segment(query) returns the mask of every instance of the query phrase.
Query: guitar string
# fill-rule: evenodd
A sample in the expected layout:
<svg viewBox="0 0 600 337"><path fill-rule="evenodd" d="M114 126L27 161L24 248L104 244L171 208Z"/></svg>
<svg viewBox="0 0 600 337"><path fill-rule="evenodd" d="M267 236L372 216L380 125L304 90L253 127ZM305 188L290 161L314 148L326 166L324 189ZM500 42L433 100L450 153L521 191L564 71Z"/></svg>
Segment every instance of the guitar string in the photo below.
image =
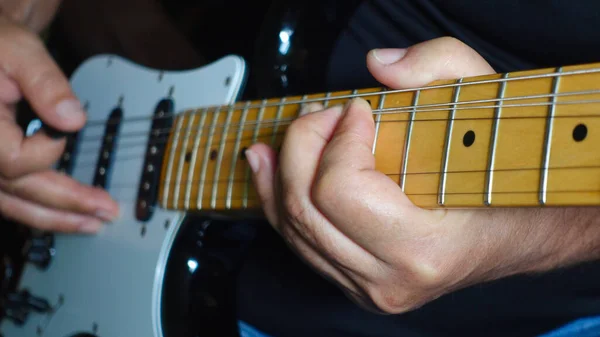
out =
<svg viewBox="0 0 600 337"><path fill-rule="evenodd" d="M493 169L489 170L458 170L454 171L450 170L444 171L435 171L407 172L405 176L441 175L442 174L484 174L492 172L497 173L511 173L534 172L540 171L546 168L534 167L526 167L522 168ZM161 185L170 187L194 184L214 184L215 182L220 185L232 183L236 184L250 182L251 180L242 179L242 178L230 180L226 178L221 179L191 179L193 180L185 179L168 179L162 182ZM581 166L559 166L549 167L548 170L555 171L582 170L596 170L600 169L600 165L583 165ZM137 187L138 186L130 183L123 183L115 182L110 184L110 187L120 189ZM382 173L389 177L395 177L405 175L401 173ZM245 172L237 172L241 175Z"/></svg>
<svg viewBox="0 0 600 337"><path fill-rule="evenodd" d="M145 155L145 149L149 146L156 146L165 144L169 142L169 136L167 136L147 141L132 141L128 139L128 141L119 143L117 149L120 151L139 147L144 148L144 152L136 155L128 154L127 157L118 157L114 160L126 160L130 158L143 158ZM539 119L548 120L546 116L517 116L513 117L501 117L497 118L491 117L455 118L451 119L445 118L439 118L423 120L413 120L412 123L428 123L454 121L485 121L497 119L500 120L530 120ZM99 154L100 144L95 144L92 146L85 145L78 148L79 158L83 157L94 156L89 162L81 163L84 165L95 165L95 161ZM243 137L237 138L235 133L228 132L224 141L222 136L214 142L215 146L219 145L223 141L224 145L237 142L244 143L251 140L254 136L250 135ZM554 120L567 119L592 119L600 118L600 115L572 115L568 116L554 116L549 118ZM257 135L259 139L270 140L274 136L284 136L287 131L285 127L289 125L278 125L282 130L274 133L270 133L262 135ZM183 148L175 151L176 154L185 151L189 151L192 144L189 140L187 144L177 143L176 146ZM378 124L391 123L404 124L412 122L408 120L387 120L373 123ZM201 131L189 131L189 138L193 138ZM206 147L208 139L200 142L199 148Z"/></svg>
<svg viewBox="0 0 600 337"><path fill-rule="evenodd" d="M600 102L600 100L552 102L520 103L521 104L501 104L482 106L475 106L461 107L464 105L499 102L502 103L508 101L527 100L579 95L577 96L600 94L600 90L588 90L586 91L578 91L554 94L519 96L500 99L480 100L463 101L456 104L459 108L454 108L455 104L449 103L428 104L422 105L385 108L372 110L374 116L415 112L421 114L434 112L447 111L453 109L456 111L467 110L492 109L501 106L505 108L528 107L556 105L588 104ZM256 120L243 123L234 123L227 125L223 123L214 125L215 129L227 127L235 127L246 126L251 127L257 124L267 125L284 122L292 122L295 118L287 118L283 119L276 119ZM163 133L171 131L171 127L146 131L134 132L130 132L123 135L133 135L146 136L151 133L157 131ZM186 115L194 115L195 113L189 111L177 116L182 117ZM101 140L103 136L96 136L100 138L90 140ZM220 111L220 113L226 114L229 111ZM424 109L432 106L434 109ZM180 130L185 132L188 128ZM209 125L205 128L213 127ZM235 110L241 112L244 110ZM211 111L210 113L215 113L215 111Z"/></svg>
<svg viewBox="0 0 600 337"><path fill-rule="evenodd" d="M269 102L265 104L257 104L245 106L241 105L235 110L240 110L247 107L251 109L267 107L276 107L290 105L297 105L311 103L324 102L334 100L373 96L379 96L400 93L421 91L437 89L479 85L497 83L520 81L557 77L563 77L575 75L591 74L600 72L600 68L591 68L589 69L575 70L563 72L553 72L544 74L526 75L512 77L482 80L474 80L470 82L453 83L425 86L415 88L399 89L388 89L372 92L368 92L336 96L294 100L290 100L286 97L283 103L281 98L273 98L278 102ZM128 119L99 120L87 121L86 126L104 125L116 123L142 121L171 118L178 115L178 113L172 113L159 116L148 116L128 118ZM201 107L189 111L201 112L198 110L204 110L212 108L222 111L227 111L235 107L235 105L221 105L210 107ZM499 77L503 74L497 74Z"/></svg>
<svg viewBox="0 0 600 337"><path fill-rule="evenodd" d="M486 99L462 101L455 103L446 103L424 104L412 105L379 109L373 109L373 115L389 114L389 112L396 113L416 111L418 112L445 111L455 106L470 105L475 104L501 102L539 99L546 98L565 97L577 95L587 95L600 94L600 90L584 90L578 91L556 93L520 96ZM213 113L217 112L216 110L210 111L207 109L188 110L181 113L174 114L173 116L191 115L201 113ZM273 119L271 120L262 120L261 123L272 123L278 121ZM232 110L235 112L243 112L246 108L242 107ZM433 110L423 109L432 107L443 107L440 109ZM221 113L227 113L231 109L217 110ZM338 100L340 99L334 96L330 96L330 100ZM217 124L217 127L223 127L223 124ZM473 109L482 108L480 107L470 107ZM113 124L119 123L114 119ZM99 124L98 126L103 126L106 124ZM121 121L131 121L129 120L125 120L121 119ZM256 121L248 123L252 125L251 123L256 123Z"/></svg>
<svg viewBox="0 0 600 337"><path fill-rule="evenodd" d="M572 190L552 190L540 191L546 194L553 194L558 195L584 193L600 193L600 189L574 189ZM217 196L214 200L221 203L224 203L230 200L241 203L246 200L249 202L259 202L258 196L248 196L248 199L238 196L233 196L230 198ZM527 191L503 191L493 192L493 195L503 195L507 196L514 195L522 195L533 194L537 196L540 192L539 190L531 191L525 190ZM488 193L486 192L446 192L445 196L482 196ZM411 197L436 197L440 194L437 192L432 192L430 193L405 193L406 196ZM135 203L139 200L118 198L114 201L121 203ZM212 196L204 195L202 199L204 201L213 200ZM539 206L539 203L536 197L535 205ZM177 206L183 205L183 200L181 200ZM211 210L210 206L202 209ZM194 202L189 203L192 205L197 204ZM173 207L167 207L167 209L173 209ZM483 200L480 206L484 205ZM453 208L451 206L444 208ZM202 204L210 204L210 202L206 203ZM194 208L190 208L190 210L194 210ZM163 206L156 206L161 208ZM177 209L183 209L178 207L177 207Z"/></svg>
<svg viewBox="0 0 600 337"><path fill-rule="evenodd" d="M192 130L192 134L212 130L220 134L217 130L227 127L230 131L226 134L229 135L235 133L239 130L258 127L261 128L266 128L277 125L282 126L288 125L294 122L296 118L283 118L260 121L254 121L242 123L208 125L202 128L190 127L180 128L173 132L174 127L134 132L130 132L106 136L85 136L80 138L79 143L94 142L99 142L111 137L111 139L118 138L146 137L149 135L159 136L165 134L177 134L186 133ZM502 108L503 109L508 109L530 107L541 107L550 106L595 104L600 103L600 99L596 100L587 100L556 102L544 102L516 104L504 104L455 108L457 109L449 108L445 109L441 108L436 109L422 110L416 109L398 112L396 108L375 109L374 111L383 111L373 115L392 115L415 112L417 114L422 115L426 113L447 112L450 110L457 111L463 111ZM514 118L521 118L519 115ZM569 115L576 117L579 115ZM529 117L524 115L522 118Z"/></svg>

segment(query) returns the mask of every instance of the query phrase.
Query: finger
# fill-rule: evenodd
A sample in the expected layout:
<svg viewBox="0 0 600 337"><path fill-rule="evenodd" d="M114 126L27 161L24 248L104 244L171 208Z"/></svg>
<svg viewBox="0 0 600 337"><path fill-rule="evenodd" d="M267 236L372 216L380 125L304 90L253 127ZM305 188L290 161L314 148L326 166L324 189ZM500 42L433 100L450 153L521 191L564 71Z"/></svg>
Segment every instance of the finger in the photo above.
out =
<svg viewBox="0 0 600 337"><path fill-rule="evenodd" d="M276 152L264 144L255 144L244 153L253 172L253 181L265 215L270 224L278 230L279 219L277 213L277 206L275 200L275 175L277 164ZM311 113L323 110L323 105L319 103L309 103L303 105L298 113L300 117Z"/></svg>
<svg viewBox="0 0 600 337"><path fill-rule="evenodd" d="M286 242L303 261L310 267L326 279L334 284L352 301L357 305L368 311L381 314L381 312L370 298L365 289L370 286L368 281L361 275L341 264L336 260L326 256L319 252L319 248L315 246L308 241L292 226L288 226L282 233Z"/></svg>
<svg viewBox="0 0 600 337"><path fill-rule="evenodd" d="M390 262L389 255L399 240L398 235L405 235L406 231L402 230L401 224L407 226L426 223L425 213L421 213L402 192L395 182L385 175L375 170L375 165L372 149L375 131L370 107L368 103L361 99L355 99L349 105L332 138L324 151L313 191L313 199L317 208L323 213L338 230L365 250L386 262ZM410 232L418 232L417 228Z"/></svg>
<svg viewBox="0 0 600 337"><path fill-rule="evenodd" d="M54 17L54 15L62 1L60 0L47 0L45 1L36 1L33 8L29 11L29 15L27 18L27 25L31 30L39 33L40 32L47 27Z"/></svg>
<svg viewBox="0 0 600 337"><path fill-rule="evenodd" d="M273 227L279 231L279 218L277 212L277 207L275 199L275 188L274 188L276 164L276 155L275 151L265 144L256 144L245 150L245 156L253 173L252 178L264 213L268 221Z"/></svg>
<svg viewBox="0 0 600 337"><path fill-rule="evenodd" d="M9 178L15 178L29 173L48 168L56 161L63 151L65 142L64 139L53 139L49 137L43 132L39 132L30 137L26 138L23 131L15 122L13 113L4 106L0 104L0 145L0 177Z"/></svg>
<svg viewBox="0 0 600 337"><path fill-rule="evenodd" d="M104 190L80 184L74 180L62 174L52 171L46 171L39 173L32 174L13 181L7 181L0 178L0 189L21 199L26 200L50 208L77 213L81 213L97 217L102 220L107 221L112 221L117 217L119 212L117 203L111 199L109 194Z"/></svg>
<svg viewBox="0 0 600 337"><path fill-rule="evenodd" d="M291 226L295 226L297 231L312 245L318 248L319 252L341 266L366 279L373 271L378 262L370 253L358 246L335 227L315 208L311 194L312 187L323 151L333 134L344 108L338 106L319 112L306 115L295 122L288 129L282 147L279 164L280 187L275 198L279 203L283 211L282 218Z"/></svg>
<svg viewBox="0 0 600 337"><path fill-rule="evenodd" d="M299 112L299 117L301 117L311 113L324 110L324 106L321 103L317 102L311 102L309 103L303 104L303 105Z"/></svg>
<svg viewBox="0 0 600 337"><path fill-rule="evenodd" d="M66 232L71 233L75 232L93 234L98 232L102 226L102 222L96 218L47 208L18 198L0 191L0 213L6 218L31 227L46 231Z"/></svg>
<svg viewBox="0 0 600 337"><path fill-rule="evenodd" d="M1 72L0 73L0 103L9 104L14 104L21 99L21 93L18 86L16 82Z"/></svg>
<svg viewBox="0 0 600 337"><path fill-rule="evenodd" d="M325 278L359 297L367 297L365 296L359 296L359 294L364 294L357 282L352 279L343 268L335 267L335 261L328 259L321 254L319 252L313 245L297 232L295 228L288 226L282 233L286 243L291 247L296 254L312 268Z"/></svg>
<svg viewBox="0 0 600 337"><path fill-rule="evenodd" d="M280 159L280 165L281 179L286 196L290 195L302 199L301 202L310 202L310 189L322 152L334 131L343 109L340 105L320 112L305 115L293 122L288 129L281 148Z"/></svg>
<svg viewBox="0 0 600 337"><path fill-rule="evenodd" d="M81 128L85 122L85 115L79 101L71 90L69 83L59 68L49 55L40 39L32 33L20 27L13 24L6 19L0 18L0 48L3 52L0 58L0 71L13 80L18 84L23 95L29 102L42 121L59 130L68 132L75 131Z"/></svg>
<svg viewBox="0 0 600 337"><path fill-rule="evenodd" d="M426 85L436 80L453 79L463 77L493 74L494 70L478 53L460 41L453 38L444 37L424 42L413 46L407 49L377 49L370 52L367 57L367 66L372 75L381 83L391 88L397 89L418 87Z"/></svg>
<svg viewBox="0 0 600 337"><path fill-rule="evenodd" d="M275 199L275 191L274 182L275 178L276 154L271 148L263 144L256 144L246 150L245 155L253 172L253 178L263 209L268 220L282 236L286 242L296 253L301 258L322 275L343 288L346 293L353 294L355 299L361 298L356 294L361 293L360 287L347 275L341 270L336 269L331 261L322 256L318 251L297 232L297 229L292 226L280 223L277 208L277 203ZM303 110L303 114L311 113L311 108Z"/></svg>

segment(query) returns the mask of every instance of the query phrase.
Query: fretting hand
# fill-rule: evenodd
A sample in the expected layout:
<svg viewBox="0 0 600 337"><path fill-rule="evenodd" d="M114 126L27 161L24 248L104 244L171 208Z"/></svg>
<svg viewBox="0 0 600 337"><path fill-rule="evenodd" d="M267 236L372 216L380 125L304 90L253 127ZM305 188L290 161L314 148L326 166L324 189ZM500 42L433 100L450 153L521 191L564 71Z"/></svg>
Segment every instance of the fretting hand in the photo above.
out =
<svg viewBox="0 0 600 337"><path fill-rule="evenodd" d="M40 39L32 32L8 18L0 15L0 194L0 214L6 218L14 220L20 223L45 230L72 232L95 233L101 228L104 221L109 221L118 216L118 206L105 191L82 185L67 177L51 170L51 166L60 157L65 145L65 139L53 139L40 132L26 139L23 132L16 122L15 104L22 99L26 99L41 119L50 126L60 131L71 132L78 130L84 125L86 118L79 101L75 97L66 78L51 58Z"/></svg>
<svg viewBox="0 0 600 337"><path fill-rule="evenodd" d="M375 129L370 106L358 98L344 107L333 107L321 112L322 107L312 104L310 113L294 121L289 128L278 157L272 149L263 144L255 144L245 153L254 172L254 180L266 217L285 240L307 263L336 284L350 297L363 306L377 312L400 313L414 309L450 292L473 284L521 273L539 272L598 257L599 225L597 208L474 210L424 210L413 205L396 183L375 169L372 151ZM368 54L368 65L371 72L382 84L396 89L422 86L439 79L448 79L494 73L492 69L476 52L454 39L445 38L427 42L405 50L379 50Z"/></svg>

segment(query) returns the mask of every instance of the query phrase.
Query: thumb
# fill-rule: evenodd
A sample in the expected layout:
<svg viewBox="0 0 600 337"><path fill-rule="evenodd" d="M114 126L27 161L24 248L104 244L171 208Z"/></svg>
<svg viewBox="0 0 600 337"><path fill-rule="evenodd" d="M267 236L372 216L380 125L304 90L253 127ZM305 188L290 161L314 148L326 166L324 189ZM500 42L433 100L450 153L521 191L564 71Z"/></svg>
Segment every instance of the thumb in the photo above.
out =
<svg viewBox="0 0 600 337"><path fill-rule="evenodd" d="M418 44L406 49L374 49L367 55L367 67L377 81L384 85L394 89L411 88L426 85L437 80L447 80L465 77L491 74L495 73L492 67L473 49L455 38L443 37Z"/></svg>
<svg viewBox="0 0 600 337"><path fill-rule="evenodd" d="M20 92L29 103L40 119L49 125L61 131L70 132L78 130L85 124L86 117L81 104L72 90L69 82L59 67L51 57L42 41L34 34L0 16L0 65L0 81L3 87L8 87L11 91L15 90L14 85L19 86ZM19 97L18 93L14 93L0 95L3 101L10 101Z"/></svg>

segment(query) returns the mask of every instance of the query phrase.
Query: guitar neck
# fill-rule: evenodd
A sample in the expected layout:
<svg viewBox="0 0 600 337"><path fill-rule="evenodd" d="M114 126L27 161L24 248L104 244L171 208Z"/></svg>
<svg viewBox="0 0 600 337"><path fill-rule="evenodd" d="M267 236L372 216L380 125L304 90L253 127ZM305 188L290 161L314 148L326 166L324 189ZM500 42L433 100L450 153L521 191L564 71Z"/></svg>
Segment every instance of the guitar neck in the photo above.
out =
<svg viewBox="0 0 600 337"><path fill-rule="evenodd" d="M583 65L503 74L432 83L426 87L408 90L388 90L378 88L244 102L229 106L210 107L182 113L175 120L164 155L159 202L163 208L186 210L236 210L260 207L251 180L250 171L244 156L245 149L257 142L269 144L276 149L281 145L287 127L297 117L302 104L316 100L327 106L343 104L350 98L361 97L371 103L376 130L373 148L377 170L389 176L417 206L425 208L456 207L461 208L590 205L600 205L600 153L596 145L600 140L600 64Z"/></svg>

